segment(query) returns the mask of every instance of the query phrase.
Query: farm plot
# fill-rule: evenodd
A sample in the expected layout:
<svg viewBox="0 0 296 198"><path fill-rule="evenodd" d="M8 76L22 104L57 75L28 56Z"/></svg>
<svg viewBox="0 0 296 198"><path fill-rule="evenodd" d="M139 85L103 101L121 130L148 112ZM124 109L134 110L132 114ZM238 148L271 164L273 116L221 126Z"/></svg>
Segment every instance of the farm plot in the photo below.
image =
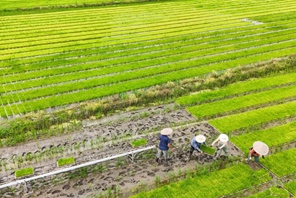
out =
<svg viewBox="0 0 296 198"><path fill-rule="evenodd" d="M165 186L154 190L149 192L144 192L132 197L146 198L151 197L200 197L204 196L209 197L219 197L230 194L236 191L254 186L267 181L270 180L268 173L263 169L255 171L249 167L241 164L242 165L238 165L205 175L192 178L188 178L182 181Z"/></svg>
<svg viewBox="0 0 296 198"><path fill-rule="evenodd" d="M197 2L191 1L181 2L177 1L124 6L87 9L50 13L40 13L32 15L22 15L4 16L0 18L0 22L7 25L0 27L0 65L1 75L0 84L1 102L0 115L4 117L103 97L109 95L121 93L181 79L204 75L215 70L222 70L256 62L289 55L295 52L295 18L293 14L296 10L295 1L283 0L266 4L266 2L251 2L242 4L238 1L231 1L231 6L224 2ZM252 23L253 18L257 20L261 19L259 24ZM277 18L272 15L282 14ZM239 13L235 10L246 10Z"/></svg>
<svg viewBox="0 0 296 198"><path fill-rule="evenodd" d="M15 180L13 173L16 170L29 166L34 167L35 171L34 176L50 172L54 170L61 169L57 165L57 160L64 159L71 159L75 158L75 164L78 165L87 162L119 154L132 149L132 141L140 139L147 139L147 145L158 145L159 130L169 125L176 126L172 135L172 142L175 148L174 152L170 152L171 159L167 167L163 162L158 166L155 160L155 156L156 150L151 150L140 154L135 157L135 163L131 163L127 158L120 158L101 164L94 166L87 167L87 171L83 169L79 173L79 180L68 178L75 173L58 175L52 179L58 183L47 181L51 184L43 186L45 181L32 182L33 191L27 192L20 188L16 188L14 192L26 196L29 194L37 196L51 196L68 197L71 193L75 196L88 196L93 197L101 191L105 192L115 186L123 193L130 194L132 190L143 183L149 185L153 184L156 177L163 179L166 178L168 171L172 175L176 176L185 169L194 169L198 163L200 165L211 163L213 157L207 154L199 155L194 153L190 162L187 161L190 140L198 133L204 134L207 138L208 143L212 142L214 138L218 136L218 132L206 122L190 124L184 124L185 121L195 121L194 117L183 110L173 110L172 105L168 113L168 106L161 106L148 108L136 111L128 112L110 117L106 120L96 120L87 122L83 130L77 131L63 136L51 138L43 140L38 140L38 144L32 142L14 147L8 147L0 148L1 152L1 166L2 170L0 174L1 179L0 184L1 185ZM232 145L229 150L231 156L238 156L242 155L238 148ZM5 189L1 189L0 195L4 197L12 193ZM95 188L90 188L91 183ZM119 197L127 197L123 195ZM87 177L82 176L87 174Z"/></svg>
<svg viewBox="0 0 296 198"><path fill-rule="evenodd" d="M220 89L203 91L177 99L178 103L183 106L198 119L203 120L209 118L209 123L222 133L228 134L231 141L243 151L246 156L254 142L259 140L265 142L271 150L265 159L260 160L260 163L280 180L281 179L295 175L295 149L296 145L295 126L295 115L293 112L295 108L295 73L290 73L282 75L274 74L274 76L250 80L233 84ZM276 195L282 197L289 197L290 191L270 185L273 187L261 189L259 193L251 195L250 197L272 197ZM293 186L293 182L285 184L289 190L289 185ZM255 166L252 162L249 166Z"/></svg>

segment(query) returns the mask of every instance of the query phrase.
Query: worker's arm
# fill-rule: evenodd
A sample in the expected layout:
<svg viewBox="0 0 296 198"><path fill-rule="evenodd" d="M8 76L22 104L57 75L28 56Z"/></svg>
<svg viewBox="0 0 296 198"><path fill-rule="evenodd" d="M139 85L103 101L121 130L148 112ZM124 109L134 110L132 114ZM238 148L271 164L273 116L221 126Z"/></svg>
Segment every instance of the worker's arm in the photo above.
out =
<svg viewBox="0 0 296 198"><path fill-rule="evenodd" d="M170 143L168 143L168 147L172 150L174 149Z"/></svg>
<svg viewBox="0 0 296 198"><path fill-rule="evenodd" d="M193 143L192 146L193 146L196 151L197 149L197 151L202 153L202 152L198 146L196 146L198 145Z"/></svg>
<svg viewBox="0 0 296 198"><path fill-rule="evenodd" d="M218 148L221 149L227 145L227 142L224 142L226 143L222 143L224 144L220 147Z"/></svg>
<svg viewBox="0 0 296 198"><path fill-rule="evenodd" d="M211 146L215 146L213 145L220 139L218 138L211 144Z"/></svg>
<svg viewBox="0 0 296 198"><path fill-rule="evenodd" d="M252 148L249 153L248 158L250 160L254 152L254 150Z"/></svg>

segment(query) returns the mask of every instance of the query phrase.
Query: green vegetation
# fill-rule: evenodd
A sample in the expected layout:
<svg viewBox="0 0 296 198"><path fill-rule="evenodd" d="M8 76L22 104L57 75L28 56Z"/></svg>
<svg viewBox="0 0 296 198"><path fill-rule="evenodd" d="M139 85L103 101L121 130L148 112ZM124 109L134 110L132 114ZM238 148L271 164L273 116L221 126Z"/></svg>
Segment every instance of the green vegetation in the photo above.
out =
<svg viewBox="0 0 296 198"><path fill-rule="evenodd" d="M295 195L296 193L296 180L292 181L291 181L287 183L285 183L284 187L285 185L285 189L286 188Z"/></svg>
<svg viewBox="0 0 296 198"><path fill-rule="evenodd" d="M261 78L255 79L251 79L247 81L239 82L240 83L231 84L228 86L220 89L214 90L209 90L201 92L195 93L189 96L184 96L177 99L176 102L183 106L191 106L197 104L203 103L208 101L221 99L228 98L241 95L244 93L252 92L260 90L269 89L272 87L274 87L291 83L295 83L296 81L295 73L290 73L288 74L278 75L270 77Z"/></svg>
<svg viewBox="0 0 296 198"><path fill-rule="evenodd" d="M34 174L34 169L33 167L30 167L21 169L15 171L15 178L17 178L30 175Z"/></svg>
<svg viewBox="0 0 296 198"><path fill-rule="evenodd" d="M209 146L207 146L203 144L202 143L201 149L203 152L208 154L213 155L215 153L215 149Z"/></svg>
<svg viewBox="0 0 296 198"><path fill-rule="evenodd" d="M139 140L135 140L131 142L132 147L137 147L142 146L147 144L147 140L145 139L137 139Z"/></svg>
<svg viewBox="0 0 296 198"><path fill-rule="evenodd" d="M272 187L262 192L249 196L247 197L250 198L272 198L277 197L284 198L288 198L290 197L289 192L284 189L275 187Z"/></svg>
<svg viewBox="0 0 296 198"><path fill-rule="evenodd" d="M132 197L136 198L137 197L141 198L144 197L192 197L220 197L224 195L228 195L236 191L251 187L267 181L271 179L268 174L268 172L263 169L256 171L252 170L250 167L240 164L242 165L236 165L232 167L202 175L198 175L192 178L187 178L184 180L164 186L148 192L143 192L137 195Z"/></svg>
<svg viewBox="0 0 296 198"><path fill-rule="evenodd" d="M282 101L286 99L292 98L296 96L296 85L291 86L264 91L258 93L250 94L225 100L221 100L214 102L203 104L187 108L187 110L198 118L208 116L212 116L221 114L236 110L244 111L244 109L251 107L263 105L269 103L278 101ZM296 76L296 73L293 74ZM206 109L206 111L203 110Z"/></svg>
<svg viewBox="0 0 296 198"><path fill-rule="evenodd" d="M237 114L214 119L209 121L209 122L221 131L225 133L230 133L235 130L252 127L252 126L261 124L286 118L295 116L296 114L294 110L296 107L296 102L292 101L294 102L288 102L286 103L273 106L269 106L264 108L257 109L255 110Z"/></svg>
<svg viewBox="0 0 296 198"><path fill-rule="evenodd" d="M295 51L294 33L295 29L293 16L280 20L274 17L272 22L256 26L242 20L246 17L250 18L265 15L293 11L287 2L269 2L267 7L265 2L260 2L251 9L249 4L242 4L236 0L231 9L222 2L215 2L220 6L212 7L209 2L181 1L154 2L129 6L114 6L89 9L82 9L59 12L50 12L33 15L14 15L0 18L0 22L6 25L0 28L0 65L2 76L0 80L1 86L1 104L0 113L2 117L8 117L14 115L28 113L54 107L96 99L111 95L127 92L193 77L206 75L213 71L218 71L289 55ZM248 9L244 12L228 12L234 9ZM133 13L133 17L126 17L126 13ZM166 11L170 6L170 12Z"/></svg>
<svg viewBox="0 0 296 198"><path fill-rule="evenodd" d="M58 167L67 165L75 163L75 161L74 157L69 157L67 158L61 158L57 160L57 165Z"/></svg>
<svg viewBox="0 0 296 198"><path fill-rule="evenodd" d="M5 11L17 9L23 10L28 9L42 9L42 8L46 9L54 7L63 7L67 8L72 7L81 7L79 6L85 7L93 5L97 5L111 3L115 3L114 1L108 0L62 0L58 1L54 0L14 0L13 3L9 0L2 0L0 3L0 8ZM131 2L133 1L123 0L119 1L116 2Z"/></svg>
<svg viewBox="0 0 296 198"><path fill-rule="evenodd" d="M239 136L231 137L231 141L240 148L243 152L247 153L249 152L249 148L253 145L254 142L260 140L264 142L270 147L276 147L281 145L285 143L294 141L296 138L296 122L289 122L289 123L269 128L261 130L253 131L249 133L240 135Z"/></svg>
<svg viewBox="0 0 296 198"><path fill-rule="evenodd" d="M272 171L274 173L280 177L287 175L294 174L295 174L296 170L295 161L296 163L296 148L294 148L269 156L267 156L265 160L261 160L261 163L266 167Z"/></svg>

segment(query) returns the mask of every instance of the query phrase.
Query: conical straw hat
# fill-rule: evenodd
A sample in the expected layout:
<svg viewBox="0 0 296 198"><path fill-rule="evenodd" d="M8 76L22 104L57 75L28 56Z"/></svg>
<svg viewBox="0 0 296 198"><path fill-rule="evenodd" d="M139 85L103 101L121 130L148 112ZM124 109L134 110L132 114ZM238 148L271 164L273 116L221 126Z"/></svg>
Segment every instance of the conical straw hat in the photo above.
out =
<svg viewBox="0 0 296 198"><path fill-rule="evenodd" d="M202 143L205 142L206 138L204 135L197 135L195 138L195 139L198 143Z"/></svg>
<svg viewBox="0 0 296 198"><path fill-rule="evenodd" d="M227 135L225 134L220 134L219 136L219 140L222 142L227 142L229 139Z"/></svg>
<svg viewBox="0 0 296 198"><path fill-rule="evenodd" d="M255 151L257 153L261 155L265 155L268 154L269 150L269 147L264 143L260 141L257 141L253 143L253 148Z"/></svg>
<svg viewBox="0 0 296 198"><path fill-rule="evenodd" d="M170 128L165 128L161 130L161 134L164 135L168 135L172 133L174 131Z"/></svg>

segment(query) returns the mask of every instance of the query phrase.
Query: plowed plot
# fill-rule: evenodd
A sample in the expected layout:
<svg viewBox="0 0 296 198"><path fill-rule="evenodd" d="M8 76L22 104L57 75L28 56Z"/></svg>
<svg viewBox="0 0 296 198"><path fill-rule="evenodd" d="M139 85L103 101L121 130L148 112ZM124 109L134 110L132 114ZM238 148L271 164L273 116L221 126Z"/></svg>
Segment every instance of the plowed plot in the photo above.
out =
<svg viewBox="0 0 296 198"><path fill-rule="evenodd" d="M85 121L83 131L79 131L62 137L45 140L38 143L29 143L20 147L2 149L1 152L7 163L6 167L17 168L17 163L14 163L16 158L20 156L27 156L29 152L41 156L38 162L24 160L23 165L27 165L31 163L35 168L35 174L38 175L59 169L56 165L56 159L60 157L71 156L75 157L76 165L90 161L126 152L132 150L131 141L140 137L148 140L146 147L152 145L158 145L159 130L165 127L172 126L174 131L171 137L175 150L170 153L170 159L166 165L163 161L159 165L154 161L156 152L155 149L137 154L133 163L129 157L115 159L99 165L87 167L88 173L85 169L71 174L65 173L52 178L48 178L44 180L30 183L28 188L23 191L19 189L18 194L24 193L22 197L53 197L82 196L98 194L98 192L116 188L126 195L144 184L148 186L154 185L156 176L163 179L186 169L191 169L198 165L213 162L213 157L207 154L199 155L196 152L189 163L187 160L191 138L200 133L207 136L207 143L210 144L220 133L206 122L196 123L194 118L184 110L173 110L173 105L165 106L161 106L128 113L115 116L99 121ZM12 171L7 171L4 175L2 172L2 183L7 183L14 180ZM230 156L236 156L241 155L240 151L229 142ZM57 154L48 155L51 148L52 152L56 148L60 148L60 152ZM99 144L91 143L99 137L103 141ZM75 177L75 174L81 176L77 179L69 179L69 177ZM126 138L121 138L124 134ZM10 159L9 156L15 156ZM68 149L61 149L64 147ZM42 187L46 185L45 189Z"/></svg>

